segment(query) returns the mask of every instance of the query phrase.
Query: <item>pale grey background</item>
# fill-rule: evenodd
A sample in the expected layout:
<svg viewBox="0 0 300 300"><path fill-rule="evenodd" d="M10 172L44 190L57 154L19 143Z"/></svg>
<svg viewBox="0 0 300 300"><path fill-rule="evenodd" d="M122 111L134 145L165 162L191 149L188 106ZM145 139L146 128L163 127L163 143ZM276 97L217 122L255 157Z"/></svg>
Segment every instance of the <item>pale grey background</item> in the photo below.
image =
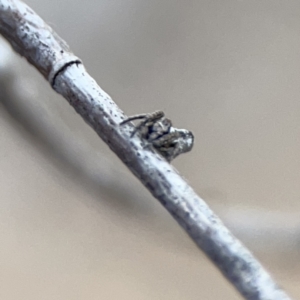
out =
<svg viewBox="0 0 300 300"><path fill-rule="evenodd" d="M228 209L250 209L283 213L282 226L288 225L290 213L297 218L300 207L300 145L299 140L300 118L300 5L299 1L139 1L127 0L119 1L29 0L28 4L66 40L75 54L81 57L87 69L100 85L128 115L163 109L177 127L193 130L196 141L193 151L178 158L174 164L200 195L223 217ZM50 114L53 126L59 129L61 124L70 130L65 135L66 140L79 140L88 146L91 152L103 154L123 174L117 178L128 181L136 195L135 199L112 197L109 193L89 188L60 167L31 138L2 111L0 121L0 241L0 298L10 300L21 299L172 299L242 299L198 250L163 209L140 185L105 145L62 98L53 92L45 80L23 60L19 59L23 73L34 78L39 90L34 109L41 107ZM299 236L292 242L283 242L274 234L269 245L263 238L254 238L261 233L259 228L253 231L254 239L243 239L290 295L296 298L300 296L300 273Z"/></svg>

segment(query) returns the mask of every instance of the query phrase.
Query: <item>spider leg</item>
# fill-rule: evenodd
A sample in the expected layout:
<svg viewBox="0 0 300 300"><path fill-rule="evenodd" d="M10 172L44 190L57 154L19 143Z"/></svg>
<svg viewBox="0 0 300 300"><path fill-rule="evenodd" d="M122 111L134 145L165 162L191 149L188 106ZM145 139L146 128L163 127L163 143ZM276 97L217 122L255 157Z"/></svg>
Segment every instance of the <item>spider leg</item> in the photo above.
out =
<svg viewBox="0 0 300 300"><path fill-rule="evenodd" d="M171 162L175 157L176 156L178 155L176 149L176 143L174 146L170 147L165 147L157 148L156 150L169 162ZM176 153L176 154L174 153L175 151Z"/></svg>
<svg viewBox="0 0 300 300"><path fill-rule="evenodd" d="M137 125L131 134L131 137L133 137L136 133L137 132L141 130L142 128L146 126L147 128L146 124L150 121L149 120L146 115L144 122L143 120L139 125Z"/></svg>
<svg viewBox="0 0 300 300"><path fill-rule="evenodd" d="M152 125L158 120L164 117L164 112L160 111L157 111L150 114L147 114L144 118L145 120L140 123L134 130L131 135L132 138L138 130L139 131L144 127L148 127Z"/></svg>
<svg viewBox="0 0 300 300"><path fill-rule="evenodd" d="M134 120L141 119L145 119L147 116L147 114L138 114L140 115L135 115L128 118L124 120L119 124L122 125Z"/></svg>
<svg viewBox="0 0 300 300"><path fill-rule="evenodd" d="M162 147L161 147L157 149L164 158L169 162L170 162L176 157L180 154L182 153L180 146L179 147L178 143L174 143L172 146Z"/></svg>
<svg viewBox="0 0 300 300"><path fill-rule="evenodd" d="M156 112L145 114L146 113L142 114L134 115L130 117L129 117L121 122L120 125L122 125L128 122L139 119L146 119L150 121L155 120L157 120L163 117L164 116L164 112L160 111L154 111Z"/></svg>
<svg viewBox="0 0 300 300"><path fill-rule="evenodd" d="M152 141L154 147L159 148L167 148L174 144L174 142L178 139L179 135L177 131L173 131L175 132L170 132L160 137L155 140Z"/></svg>
<svg viewBox="0 0 300 300"><path fill-rule="evenodd" d="M163 111L155 111L155 112L148 114L148 119L151 121L155 121L160 119L164 117L164 115L165 115Z"/></svg>
<svg viewBox="0 0 300 300"><path fill-rule="evenodd" d="M168 150L170 147L174 147L175 142L176 142L179 137L179 134L176 132L171 132L164 134L164 135L157 138L156 139L148 140L146 146L145 144L144 148L150 147L149 146L153 145L153 147L164 152Z"/></svg>

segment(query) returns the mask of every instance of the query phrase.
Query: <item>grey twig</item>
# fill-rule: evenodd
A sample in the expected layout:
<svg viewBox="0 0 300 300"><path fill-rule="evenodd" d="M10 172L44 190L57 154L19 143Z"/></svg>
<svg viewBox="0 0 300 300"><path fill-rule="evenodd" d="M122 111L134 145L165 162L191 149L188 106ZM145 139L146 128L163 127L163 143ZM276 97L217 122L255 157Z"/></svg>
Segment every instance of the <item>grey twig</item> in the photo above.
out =
<svg viewBox="0 0 300 300"><path fill-rule="evenodd" d="M131 138L130 135L133 129L132 124L118 126L124 119L124 114L112 100L97 84L86 71L80 60L71 53L66 43L37 15L23 2L16 0L0 0L0 32L11 44L13 48L39 70L50 83L54 90L63 96L96 132L139 179L144 185L165 207L196 243L240 292L247 299L256 299L273 300L290 299L275 283L269 275L246 248L226 229L222 223L172 166L151 148L143 149L141 138L137 135Z"/></svg>
<svg viewBox="0 0 300 300"><path fill-rule="evenodd" d="M142 195L145 191L141 185L132 186L133 181L125 175L124 171L116 167L114 162L109 159L102 153L92 151L84 141L72 138L72 132L62 123L58 126L52 122L54 115L50 113L41 106L37 107L36 100L42 96L33 78L25 77L21 74L17 58L5 40L0 37L0 89L1 93L0 102L4 111L8 114L10 124L16 126L25 139L30 139L30 143L36 145L39 150L46 155L48 159L70 177L78 182L89 192L93 192L96 197L101 194L106 193L110 195L108 204L119 205L131 215L134 214L143 221L148 207L144 205L144 201L149 201L149 197ZM299 248L300 223L298 213L286 213L269 210L257 209L224 205L220 204L218 209L229 228L236 234L257 250L271 251L280 249L282 254ZM142 204L138 207L143 209L136 210L136 204Z"/></svg>
<svg viewBox="0 0 300 300"><path fill-rule="evenodd" d="M114 162L110 161L103 153L97 153L90 148L84 141L73 139L70 130L61 122L59 126L53 123L53 115L43 107L37 105L36 100L42 96L32 78L25 77L21 74L16 57L9 46L0 35L0 89L1 93L0 102L0 106L9 116L10 124L17 125L25 138L30 140L31 144L36 145L38 149L50 159L54 165L66 172L81 184L88 192L92 192L96 197L100 194L109 194L111 200L107 202L110 205L121 205L124 210L134 213L133 205L141 202L139 196L144 193L142 185L132 189L133 182L126 177L125 172L116 167ZM140 208L145 206L139 205Z"/></svg>

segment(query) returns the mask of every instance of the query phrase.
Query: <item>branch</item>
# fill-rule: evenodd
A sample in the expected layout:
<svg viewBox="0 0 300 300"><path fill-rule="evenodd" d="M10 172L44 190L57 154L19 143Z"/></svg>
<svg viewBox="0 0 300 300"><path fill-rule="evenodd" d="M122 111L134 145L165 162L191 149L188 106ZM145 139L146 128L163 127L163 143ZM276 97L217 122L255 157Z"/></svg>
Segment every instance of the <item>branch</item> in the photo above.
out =
<svg viewBox="0 0 300 300"><path fill-rule="evenodd" d="M125 118L124 114L112 100L97 84L89 75L79 59L71 53L66 43L37 15L26 5L22 2L17 0L0 0L0 32L11 44L13 48L39 70L42 75L47 79L55 91L62 95L107 144L142 183L161 203L187 232L194 241L216 265L227 279L235 286L246 299L277 300L290 299L273 281L269 275L255 259L252 255L228 230L209 208L170 164L152 149L142 147L142 142L139 136L129 137L133 129L133 124L118 126Z"/></svg>
<svg viewBox="0 0 300 300"><path fill-rule="evenodd" d="M151 200L140 185L132 186L133 182L127 175L102 153L92 151L84 141L72 138L72 132L61 122L59 126L52 122L54 112L50 113L41 106L37 106L36 99L43 96L32 78L22 76L16 57L4 39L0 38L0 88L1 94L0 103L3 109L9 116L9 124L16 127L23 138L30 139L30 143L50 160L59 169L74 179L88 192L92 192L97 198L100 194L107 193L110 197L107 204L120 206L129 213L140 217L140 221L143 220L148 207L143 204ZM299 217L298 213L286 213L245 207L241 208L221 204L216 207L226 224L232 231L257 250L270 251L285 253L297 249L300 231Z"/></svg>

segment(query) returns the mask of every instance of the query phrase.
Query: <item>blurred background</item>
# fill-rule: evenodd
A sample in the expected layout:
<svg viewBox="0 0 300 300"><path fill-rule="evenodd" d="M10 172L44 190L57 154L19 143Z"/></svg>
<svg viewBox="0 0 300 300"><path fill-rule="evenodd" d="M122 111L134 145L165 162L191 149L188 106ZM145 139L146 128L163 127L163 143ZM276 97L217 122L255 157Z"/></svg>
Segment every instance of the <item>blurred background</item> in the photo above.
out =
<svg viewBox="0 0 300 300"><path fill-rule="evenodd" d="M27 0L28 4L66 40L75 54L82 59L87 69L100 85L128 115L162 109L177 127L192 130L196 138L193 151L176 159L173 164L230 228L259 259L281 286L294 298L300 298L300 170L300 33L300 1L180 1L90 0L86 1L64 0ZM54 92L40 74L23 59L15 55L1 41L0 56L0 206L0 298L5 300L28 299L75 299L164 299L243 299L198 249L157 201L150 195L64 99Z"/></svg>

